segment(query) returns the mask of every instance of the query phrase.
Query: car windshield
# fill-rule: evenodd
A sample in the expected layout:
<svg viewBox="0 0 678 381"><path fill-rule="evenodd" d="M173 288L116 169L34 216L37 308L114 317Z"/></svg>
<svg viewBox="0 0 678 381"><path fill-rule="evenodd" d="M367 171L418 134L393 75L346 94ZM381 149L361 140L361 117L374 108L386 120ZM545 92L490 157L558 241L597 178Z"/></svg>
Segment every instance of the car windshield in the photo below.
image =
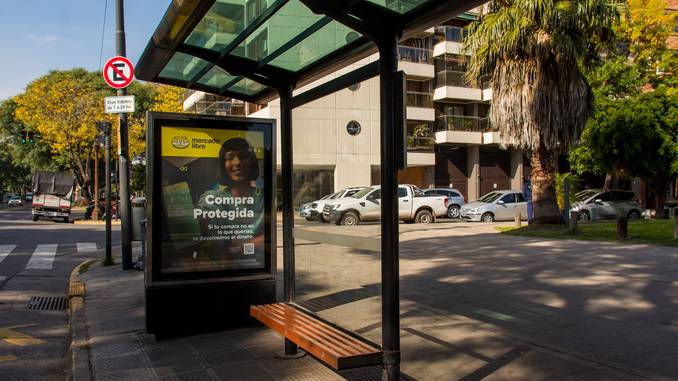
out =
<svg viewBox="0 0 678 381"><path fill-rule="evenodd" d="M333 194L328 198L330 199L335 199L340 198L339 196L344 192L342 191L338 192L337 192Z"/></svg>
<svg viewBox="0 0 678 381"><path fill-rule="evenodd" d="M572 200L576 202L581 201L583 201L599 193L599 191L591 190L584 190L573 195Z"/></svg>
<svg viewBox="0 0 678 381"><path fill-rule="evenodd" d="M334 193L326 195L319 200L322 200L330 199L336 194L338 193Z"/></svg>
<svg viewBox="0 0 678 381"><path fill-rule="evenodd" d="M363 197L373 191L375 189L369 188L365 188L349 196L350 197L359 199Z"/></svg>
<svg viewBox="0 0 678 381"><path fill-rule="evenodd" d="M491 203L498 199L502 194L499 192L492 192L487 194L480 199L479 200L480 202Z"/></svg>

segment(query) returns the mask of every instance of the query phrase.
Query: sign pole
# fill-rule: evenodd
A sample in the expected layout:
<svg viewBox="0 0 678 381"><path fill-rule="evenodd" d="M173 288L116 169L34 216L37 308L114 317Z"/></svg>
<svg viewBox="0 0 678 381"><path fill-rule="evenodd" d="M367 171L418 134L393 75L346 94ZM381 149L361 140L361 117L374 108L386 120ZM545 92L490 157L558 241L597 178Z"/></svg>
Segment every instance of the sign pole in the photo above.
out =
<svg viewBox="0 0 678 381"><path fill-rule="evenodd" d="M129 182L128 131L128 122L127 113L119 113L119 145L118 149L119 159L119 191L118 195L120 202L120 209L117 211L121 218L121 240L122 266L123 270L129 270L133 268L131 242L131 216ZM126 56L126 47L124 21L124 0L116 0L116 46L117 54L122 57ZM125 96L127 93L126 88L118 89L118 96Z"/></svg>

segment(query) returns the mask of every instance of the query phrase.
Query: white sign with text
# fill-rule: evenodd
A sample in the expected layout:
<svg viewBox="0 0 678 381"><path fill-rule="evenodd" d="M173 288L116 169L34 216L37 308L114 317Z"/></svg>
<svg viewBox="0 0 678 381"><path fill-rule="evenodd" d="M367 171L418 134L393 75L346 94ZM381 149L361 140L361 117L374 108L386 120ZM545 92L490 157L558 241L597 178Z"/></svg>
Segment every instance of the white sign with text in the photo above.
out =
<svg viewBox="0 0 678 381"><path fill-rule="evenodd" d="M114 113L131 113L135 112L135 97L131 95L129 96L117 96L105 97L105 113L109 114Z"/></svg>

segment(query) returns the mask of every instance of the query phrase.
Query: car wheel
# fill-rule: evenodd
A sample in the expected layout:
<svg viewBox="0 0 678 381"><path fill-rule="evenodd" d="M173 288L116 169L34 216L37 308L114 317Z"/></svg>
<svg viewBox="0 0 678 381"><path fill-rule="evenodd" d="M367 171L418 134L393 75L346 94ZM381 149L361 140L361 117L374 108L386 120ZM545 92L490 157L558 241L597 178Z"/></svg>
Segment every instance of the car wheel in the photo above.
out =
<svg viewBox="0 0 678 381"><path fill-rule="evenodd" d="M39 217L38 215L33 215L32 217L32 221L38 221Z"/></svg>
<svg viewBox="0 0 678 381"><path fill-rule="evenodd" d="M306 221L312 221L314 220L310 217L305 217Z"/></svg>
<svg viewBox="0 0 678 381"><path fill-rule="evenodd" d="M581 210L578 214L578 219L582 221L587 221L591 220L591 217L589 211L585 210Z"/></svg>
<svg viewBox="0 0 678 381"><path fill-rule="evenodd" d="M69 223L69 217L63 217L62 220L64 223Z"/></svg>
<svg viewBox="0 0 678 381"><path fill-rule="evenodd" d="M459 218L460 216L460 210L459 206L455 205L452 205L448 207L447 213L447 217L450 218Z"/></svg>
<svg viewBox="0 0 678 381"><path fill-rule="evenodd" d="M489 223L494 222L494 215L491 213L487 212L482 215L481 220L482 222Z"/></svg>
<svg viewBox="0 0 678 381"><path fill-rule="evenodd" d="M640 219L641 217L641 213L637 210L632 210L627 214L627 218L631 220L631 219L635 220L636 219Z"/></svg>
<svg viewBox="0 0 678 381"><path fill-rule="evenodd" d="M348 226L354 226L358 224L359 223L359 219L357 215L355 213L351 212L347 212L342 216L341 221L341 225Z"/></svg>
<svg viewBox="0 0 678 381"><path fill-rule="evenodd" d="M416 213L415 218L416 223L422 223L426 224L434 222L433 221L433 217L430 211L426 210L420 210L420 211Z"/></svg>

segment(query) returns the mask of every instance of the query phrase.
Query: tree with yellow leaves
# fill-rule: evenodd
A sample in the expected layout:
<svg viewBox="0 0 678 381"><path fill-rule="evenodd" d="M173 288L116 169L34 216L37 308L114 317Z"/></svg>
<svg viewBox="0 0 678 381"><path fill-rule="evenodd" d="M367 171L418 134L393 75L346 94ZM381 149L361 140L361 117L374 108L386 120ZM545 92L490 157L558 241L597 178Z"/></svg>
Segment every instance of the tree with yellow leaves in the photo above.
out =
<svg viewBox="0 0 678 381"><path fill-rule="evenodd" d="M98 73L89 72L83 69L75 69L67 71L54 71L31 82L24 93L16 97L17 108L15 113L17 118L36 133L39 139L49 144L53 154L64 155L68 158L67 164L75 176L85 198L89 198L89 185L91 181L90 166L95 138L97 134L95 122L101 120L115 121L112 116L104 114L103 105L103 97L112 93L106 86Z"/></svg>

